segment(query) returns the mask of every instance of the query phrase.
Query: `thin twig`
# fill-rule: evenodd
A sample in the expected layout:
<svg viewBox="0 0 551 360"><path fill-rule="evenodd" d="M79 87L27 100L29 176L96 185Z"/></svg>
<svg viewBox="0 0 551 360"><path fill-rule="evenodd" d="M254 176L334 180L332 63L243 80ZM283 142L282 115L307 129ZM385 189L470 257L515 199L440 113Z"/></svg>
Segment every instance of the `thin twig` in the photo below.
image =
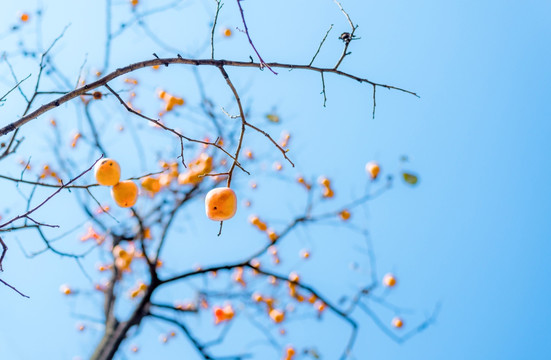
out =
<svg viewBox="0 0 551 360"><path fill-rule="evenodd" d="M334 0L334 1L340 9L348 21L350 25L351 29L351 32L346 37L342 39L344 41L345 45L341 56L336 64L334 68L336 70L339 66L343 60L349 53L348 54L348 49L350 42L354 39L354 35L355 31L358 28L353 23L350 17L347 12L343 9L342 5L336 0Z"/></svg>
<svg viewBox="0 0 551 360"><path fill-rule="evenodd" d="M276 72L271 68L269 64L265 63L254 45L249 32L246 22L243 9L241 5L241 0L236 0L239 8L244 28L245 33L251 46L259 59L260 65L259 63L259 68L262 69L266 66L273 74L277 75L277 72Z"/></svg>
<svg viewBox="0 0 551 360"><path fill-rule="evenodd" d="M17 216L5 223L0 225L0 229L5 227L10 224L20 219L25 218L41 207L56 195L67 186L71 184L77 180L92 169L95 165L103 156L102 154L88 169L85 170L77 176L61 186L54 192L43 201L32 209L21 215Z"/></svg>
<svg viewBox="0 0 551 360"><path fill-rule="evenodd" d="M214 36L215 30L217 23L219 12L221 9L223 5L224 4L220 1L222 0L213 0L217 2L217 7L215 15L211 32L211 37L210 41L211 45L211 59L214 59Z"/></svg>
<svg viewBox="0 0 551 360"><path fill-rule="evenodd" d="M6 286L10 288L16 292L23 297L28 298L30 297L26 295L21 292L13 286L1 279L0 278L0 282L4 284Z"/></svg>
<svg viewBox="0 0 551 360"><path fill-rule="evenodd" d="M315 59L319 53L321 49L321 48L325 41L329 33L332 29L333 28L333 24L332 23L330 27L327 31L318 48L316 52L308 65L311 66L313 63Z"/></svg>

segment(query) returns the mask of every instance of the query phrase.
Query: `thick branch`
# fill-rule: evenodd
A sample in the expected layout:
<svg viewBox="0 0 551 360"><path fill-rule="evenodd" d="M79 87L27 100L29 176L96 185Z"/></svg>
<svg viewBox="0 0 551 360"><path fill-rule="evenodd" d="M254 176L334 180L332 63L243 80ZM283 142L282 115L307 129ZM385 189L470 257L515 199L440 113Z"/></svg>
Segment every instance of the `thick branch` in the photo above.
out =
<svg viewBox="0 0 551 360"><path fill-rule="evenodd" d="M43 105L34 111L0 129L0 136L5 135L19 128L25 124L45 113L63 104L92 90L105 85L109 82L119 77L142 68L158 65L175 64L184 64L196 66L213 66L219 68L225 66L244 67L261 68L262 64L252 62L248 62L225 60L201 59L187 59L180 57L174 58L161 58L148 60L135 63L119 68L103 77L91 83L87 84L56 99L48 103ZM270 67L313 71L321 73L331 73L375 86L382 87L391 90L396 90L410 94L419 97L416 93L405 89L390 85L375 82L332 68L324 68L307 65L301 65L278 63L267 63Z"/></svg>

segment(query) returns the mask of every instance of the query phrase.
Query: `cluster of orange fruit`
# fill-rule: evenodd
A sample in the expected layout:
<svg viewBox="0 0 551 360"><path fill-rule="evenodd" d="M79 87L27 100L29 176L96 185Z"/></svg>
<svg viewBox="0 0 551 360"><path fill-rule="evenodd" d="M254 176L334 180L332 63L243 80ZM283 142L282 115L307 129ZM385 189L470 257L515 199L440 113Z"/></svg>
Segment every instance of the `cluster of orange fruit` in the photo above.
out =
<svg viewBox="0 0 551 360"><path fill-rule="evenodd" d="M171 331L167 334L161 334L159 337L159 341L163 343L167 343L169 339L174 337L176 336L176 332L175 331Z"/></svg>
<svg viewBox="0 0 551 360"><path fill-rule="evenodd" d="M236 267L232 276L233 281L234 281L240 284L241 286L246 287L246 284L243 278L244 271L242 267Z"/></svg>
<svg viewBox="0 0 551 360"><path fill-rule="evenodd" d="M291 136L289 132L284 131L283 133L282 131L280 142L279 140L279 144L282 148L286 148L288 146L289 142Z"/></svg>
<svg viewBox="0 0 551 360"><path fill-rule="evenodd" d="M94 171L95 177L98 184L106 186L112 186L111 193L112 197L118 206L125 208L131 207L136 203L138 195L138 187L132 180L119 181L120 179L121 170L119 165L114 159L103 159L96 164Z"/></svg>
<svg viewBox="0 0 551 360"><path fill-rule="evenodd" d="M44 164L43 169L39 177L41 178L39 179L44 179L48 177L51 177L55 179L58 183L62 183L62 181L60 177L58 176L56 172L52 171L49 165L45 165Z"/></svg>
<svg viewBox="0 0 551 360"><path fill-rule="evenodd" d="M196 159L189 163L186 171L181 173L179 171L179 162L173 162L169 163L162 161L161 166L164 171L163 173L157 176L152 175L144 177L141 181L141 185L144 190L152 196L156 194L161 190L176 181L181 185L196 185L202 182L205 177L205 175L211 172L213 168L213 158L205 153L201 153Z"/></svg>
<svg viewBox="0 0 551 360"><path fill-rule="evenodd" d="M174 106L178 105L180 106L184 105L184 101L183 98L177 97L168 93L167 92L163 90L159 90L158 93L159 98L163 100L165 103L165 111L168 112L172 110L173 110Z"/></svg>
<svg viewBox="0 0 551 360"><path fill-rule="evenodd" d="M274 323L280 323L284 321L285 317L285 312L274 307L274 302L275 302L274 298L270 297L264 297L258 293L253 293L252 298L255 302L259 303L261 302L265 304L267 309L268 315Z"/></svg>
<svg viewBox="0 0 551 360"><path fill-rule="evenodd" d="M273 263L277 265L278 264L280 263L280 259L278 255L278 251L276 246L275 245L271 245L268 249L268 252L272 255L272 259Z"/></svg>
<svg viewBox="0 0 551 360"><path fill-rule="evenodd" d="M147 286L144 282L140 281L137 285L135 289L131 290L129 294L130 298L135 298L142 295L146 292L147 288Z"/></svg>
<svg viewBox="0 0 551 360"><path fill-rule="evenodd" d="M304 177L300 176L297 178L297 182L303 185L306 189L306 190L310 190L312 186L312 185L305 180Z"/></svg>
<svg viewBox="0 0 551 360"><path fill-rule="evenodd" d="M124 272L131 272L130 266L136 254L134 246L132 244L128 249L124 249L121 245L117 245L113 247L112 252L115 259L115 265L119 271Z"/></svg>
<svg viewBox="0 0 551 360"><path fill-rule="evenodd" d="M321 176L318 180L319 184L322 185L323 189L323 191L322 196L325 198L331 198L334 196L334 192L331 187L331 181L327 178L323 176Z"/></svg>
<svg viewBox="0 0 551 360"><path fill-rule="evenodd" d="M298 274L295 272L290 272L288 279L289 295L295 299L299 302L303 302L306 300L313 305L316 310L320 313L324 311L326 307L326 304L315 296L316 295L312 294L307 299L297 291L297 285L300 279Z"/></svg>
<svg viewBox="0 0 551 360"><path fill-rule="evenodd" d="M228 304L222 307L218 306L214 306L213 309L215 320L215 324L217 324L231 320L234 317L235 313L233 308L231 304Z"/></svg>
<svg viewBox="0 0 551 360"><path fill-rule="evenodd" d="M188 184L195 185L200 183L204 179L205 175L210 173L213 168L213 158L205 153L201 153L197 159L188 164L188 170L185 172L178 175L178 183L183 185Z"/></svg>
<svg viewBox="0 0 551 360"><path fill-rule="evenodd" d="M268 228L267 224L261 220L255 215L251 215L249 218L249 222L259 230L266 233L271 242L275 242L278 238L279 237L277 233L272 229Z"/></svg>
<svg viewBox="0 0 551 360"><path fill-rule="evenodd" d="M188 301L186 302L175 302L174 307L175 309L183 311L195 311L197 310L197 306L193 303Z"/></svg>
<svg viewBox="0 0 551 360"><path fill-rule="evenodd" d="M102 235L97 232L96 231L92 226L89 226L87 230L86 234L81 237L80 240L84 242L92 239L95 240L98 245L101 245L105 239L105 236Z"/></svg>

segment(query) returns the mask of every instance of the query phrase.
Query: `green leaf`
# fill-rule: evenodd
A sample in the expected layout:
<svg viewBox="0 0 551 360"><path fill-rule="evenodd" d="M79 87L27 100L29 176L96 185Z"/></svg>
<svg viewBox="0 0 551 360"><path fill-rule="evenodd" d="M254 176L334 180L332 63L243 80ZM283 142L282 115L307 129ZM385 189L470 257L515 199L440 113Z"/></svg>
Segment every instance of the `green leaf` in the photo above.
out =
<svg viewBox="0 0 551 360"><path fill-rule="evenodd" d="M309 352L312 357L316 359L319 359L320 357L316 350L314 349L310 349Z"/></svg>
<svg viewBox="0 0 551 360"><path fill-rule="evenodd" d="M411 173L403 172L403 178L405 182L411 185L416 185L418 182L418 176L415 175Z"/></svg>
<svg viewBox="0 0 551 360"><path fill-rule="evenodd" d="M274 114L269 114L265 116L268 117L266 118L272 122L277 123L280 121L280 120L278 115Z"/></svg>

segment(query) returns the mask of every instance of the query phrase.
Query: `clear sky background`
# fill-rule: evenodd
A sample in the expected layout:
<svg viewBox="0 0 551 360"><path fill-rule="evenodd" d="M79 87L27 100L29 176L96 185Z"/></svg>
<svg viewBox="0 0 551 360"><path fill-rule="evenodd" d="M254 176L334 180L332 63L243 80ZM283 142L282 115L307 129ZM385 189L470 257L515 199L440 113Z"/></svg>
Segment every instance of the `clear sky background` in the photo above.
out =
<svg viewBox="0 0 551 360"><path fill-rule="evenodd" d="M405 325L414 326L440 302L441 308L435 324L403 344L396 344L359 311L356 318L363 324L354 352L357 359L547 359L551 348L550 320L551 198L549 155L551 151L551 66L551 3L547 1L376 1L342 0L342 4L359 27L357 33L361 40L353 41L341 70L418 92L420 99L395 91L377 90L376 118L372 119L371 88L342 78L326 76L327 105L324 109L319 74L281 71L279 75L247 69L229 71L239 89L247 89L244 98L258 119L275 108L282 118L282 125L263 124L277 137L284 128L293 134L292 155L300 171L315 177L323 173L334 178L342 203L363 191L366 181L363 165L373 158L381 163L386 175L408 169L420 174L420 183L414 189L398 181L392 190L370 203L360 220L369 226L380 275L391 270L399 277L399 286L388 297L397 306L415 310ZM29 301L0 286L0 359L71 359L75 354L86 358L99 336L93 325L83 334L75 332L76 313L91 313L89 304L62 297L57 289L61 283L85 283L74 262L48 254L31 260L25 259L13 236L6 236L10 247L2 277L30 295ZM271 1L248 0L243 2L252 36L265 61L308 63L329 26L335 25L315 64L332 66L342 51L338 34L349 29L345 19L331 0ZM44 44L57 36L66 24L72 23L55 52L59 65L75 79L86 53L90 66L102 67L105 6L83 1L44 0ZM348 262L358 260L342 229L321 228L298 234L334 266L330 273L323 264L302 269L307 279L346 289L362 281L359 274L350 274ZM186 53L210 57L203 41L213 14L213 1L198 5L187 5L147 21L167 44ZM195 230L207 244L217 244L224 255L238 256L255 244L254 231L242 233L248 212L240 210L235 224L227 224L223 239L216 239L216 228L201 218L190 216ZM346 327L328 315L326 324L304 335L299 323L291 341L317 344L324 359L335 359L342 349ZM131 31L114 45L111 68L150 58L154 51L161 57L176 55L149 42L139 30ZM183 339L162 347L156 338L164 327L155 323L139 334L135 342L143 349L133 359L196 357ZM269 190L283 184L253 175L266 189L256 195L257 212L273 219L285 219L276 209L295 213L303 206L292 193L273 206L280 195ZM17 36L4 36L21 10L33 11L39 3L29 0L3 1L0 16L0 50L13 51ZM247 60L251 52L243 34L237 31L229 41L217 35L217 57ZM217 261L217 255L205 255L205 244L187 244L178 261L189 263ZM149 83L152 93L157 86L182 90L188 74L176 72ZM239 15L233 1L227 0L220 17L220 26L240 27ZM0 110L1 126L15 119L21 111L15 99ZM128 163L128 177L141 171L135 154L121 149L113 151ZM0 187L0 212L22 201L11 191ZM30 61L13 63L20 78L37 71ZM0 94L11 86L5 63L0 63ZM215 93L220 80L214 71L205 69L204 77ZM114 0L118 18L129 18L128 3ZM67 197L52 202L48 215L56 219ZM15 173L15 159L2 162L0 173ZM39 152L47 145L39 142L23 146L21 151ZM249 145L262 148L264 139L252 135ZM267 165L279 154L266 146ZM77 220L70 215L63 219L69 229ZM249 178L239 177L246 197ZM263 359L279 358L266 347ZM22 242L35 235L22 233L17 236ZM404 153L411 160L405 165L398 160ZM196 96L190 89L185 96L191 103ZM65 120L68 128L76 126L68 116ZM287 177L293 178L297 171L288 169ZM32 19L27 33L34 31ZM144 7L153 1L141 0Z"/></svg>

